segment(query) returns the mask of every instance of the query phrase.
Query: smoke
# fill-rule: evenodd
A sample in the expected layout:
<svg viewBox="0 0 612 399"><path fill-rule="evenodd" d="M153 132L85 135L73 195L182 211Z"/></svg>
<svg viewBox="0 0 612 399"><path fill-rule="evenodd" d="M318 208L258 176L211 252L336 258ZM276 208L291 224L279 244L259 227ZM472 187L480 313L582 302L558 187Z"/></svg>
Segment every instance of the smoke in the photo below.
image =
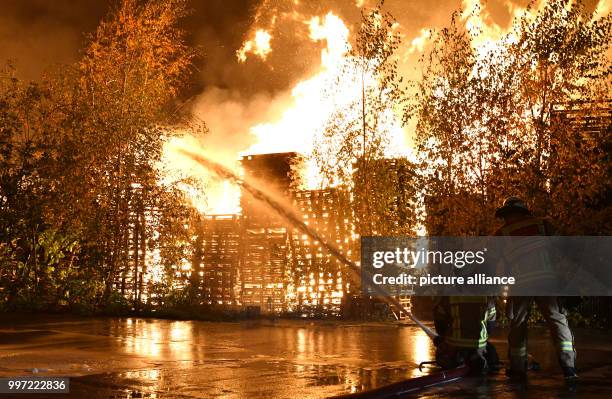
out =
<svg viewBox="0 0 612 399"><path fill-rule="evenodd" d="M379 2L372 0L361 1L349 0L326 1L322 0L301 1L279 0L244 1L242 7L228 8L226 1L213 0L200 7L190 21L188 29L194 29L193 42L204 49L205 55L202 62L198 83L201 87L193 112L207 122L211 130L209 146L216 147L217 137L228 137L232 149L249 146L252 142L249 128L263 122L272 121L266 117L278 118L282 100L290 100L290 91L298 83L314 75L321 67L321 49L327 44L323 41L315 42L309 36L308 21L315 17L324 17L329 11L340 17L349 28L352 41L359 26L361 12ZM425 0L417 1L387 0L383 6L397 18L404 43L398 50L398 55L402 61L400 72L409 80L417 77L417 61L420 54L427 49L430 38L430 29L440 28L448 24L452 12L465 9L466 4L460 0L444 0L435 2L435 7ZM511 23L513 5L523 7L526 0L482 0L481 6L484 22L501 30L507 29ZM258 31L266 50L257 54L256 39ZM229 119L221 120L217 115L231 116L246 118L240 122ZM217 18L205 17L213 13ZM251 50L239 52L247 47Z"/></svg>
<svg viewBox="0 0 612 399"><path fill-rule="evenodd" d="M318 115L324 114L323 101L317 102L311 92L306 100L300 102L294 91L298 83L307 81L322 70L321 50L330 44L327 40L313 40L311 29L313 20L320 20L331 11L347 26L349 39L354 41L363 9L375 5L375 1L356 2L352 0L342 0L333 2L317 1L280 1L264 0L256 4L251 4L247 12L227 13L216 0L210 4L207 11L219 15L218 21L201 27L194 26L196 42L203 47L206 53L201 74L202 91L195 97L191 111L195 118L205 121L211 132L202 142L208 153L215 153L216 158L235 162L239 154L258 148L255 134L263 126L275 125L283 132L277 132L272 147L268 140L263 146L270 150L298 150L302 148L284 148L298 137L305 136L302 131L312 129ZM498 34L511 25L513 5L506 0L483 2L477 0L437 2L436 7L424 7L423 2L406 2L398 0L387 0L384 7L397 18L403 42L397 53L401 61L400 72L409 79L417 78L417 59L426 50L431 36L431 30L447 25L452 12L459 10L470 11L477 5L479 10L467 21L484 30L488 29ZM297 103L295 113L287 116L286 111ZM257 34L262 38L265 31L265 40L257 44ZM287 118L291 123L282 123Z"/></svg>
<svg viewBox="0 0 612 399"><path fill-rule="evenodd" d="M205 121L210 131L203 139L207 152L212 152L216 154L215 159L223 158L231 162L237 160L237 156L245 151L255 143L255 138L250 131L252 127L269 120L273 119L280 115L289 100L290 92L283 92L272 94L265 92L261 92L247 98L239 91L214 87L207 89L195 99L192 109L192 113L196 119Z"/></svg>
<svg viewBox="0 0 612 399"><path fill-rule="evenodd" d="M362 10L375 5L379 0L300 0L207 0L190 2L193 14L183 21L189 44L203 48L204 57L198 61L198 72L194 76L185 95L192 96L214 87L238 91L249 99L254 95L263 92L273 93L287 90L300 79L312 72L320 47L308 40L307 29L302 22L314 16L322 16L331 11L342 18L355 31ZM14 62L19 78L38 80L44 71L55 65L70 64L78 59L87 34L95 30L98 23L119 0L54 0L3 0L0 15L0 64L10 59ZM415 65L417 52L409 54L412 41L422 36L423 30L439 28L447 24L451 13L466 7L463 0L418 1L386 0L385 6L399 21L404 39L401 55L409 61L402 69L408 72ZM507 29L516 10L525 8L530 0L481 0L481 5L489 23L498 25L502 30ZM252 57L242 64L237 61L236 52L258 27L271 33L271 53L263 60ZM612 0L586 0L587 11L609 12Z"/></svg>
<svg viewBox="0 0 612 399"><path fill-rule="evenodd" d="M189 112L196 118L206 122L211 132L203 140L204 147L228 160L234 160L255 143L252 127L275 123L295 101L291 90L300 82L306 81L322 69L321 50L328 44L323 40L311 40L308 21L316 17L322 18L330 12L339 17L348 28L350 40L354 40L362 12L377 4L379 0L232 0L191 1L193 12L183 23L188 44L203 49L203 55L196 63L197 72L191 78L184 96L191 98ZM73 1L69 0L4 0L0 17L0 63L12 58L17 68L17 75L25 79L39 79L44 70L55 64L67 64L77 60L87 33L94 31L98 23L119 0L100 1L94 0ZM507 31L517 11L525 8L529 0L461 0L419 1L386 0L383 7L397 18L403 42L398 52L401 74L408 80L418 77L418 56L426 51L430 42L430 30L447 26L452 11L465 10L478 2L480 12L467 21L497 34ZM236 55L247 41L256 38L258 30L265 31L265 58L245 51L242 63ZM609 11L611 0L587 0L587 8L601 13ZM287 135L296 134L287 127Z"/></svg>

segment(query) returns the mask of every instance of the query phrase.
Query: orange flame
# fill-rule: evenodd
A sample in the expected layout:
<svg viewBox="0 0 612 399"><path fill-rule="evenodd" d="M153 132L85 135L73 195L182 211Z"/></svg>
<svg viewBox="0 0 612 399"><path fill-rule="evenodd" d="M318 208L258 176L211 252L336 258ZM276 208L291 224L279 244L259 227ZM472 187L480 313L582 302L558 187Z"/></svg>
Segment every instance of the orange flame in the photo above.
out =
<svg viewBox="0 0 612 399"><path fill-rule="evenodd" d="M306 189L320 188L322 178L311 157L316 140L323 132L330 118L336 111L342 110L349 115L352 111L350 106L361 94L361 87L356 84L361 74L350 58L349 30L341 18L330 12L323 18L315 17L305 22L309 25L310 39L314 42L324 41L327 45L321 52L321 66L319 71L309 78L296 84L291 91L291 101L283 112L275 121L258 124L250 129L250 133L255 136L255 143L245 153L260 153L297 151L304 155L307 159L303 176ZM390 108L383 111L391 122L379 127L389 132L390 142L386 156L410 155L410 149L406 141L406 135L401 126L400 118L395 115L395 110ZM376 77L370 74L366 77L366 85L378 85ZM333 95L329 96L329 87L335 84Z"/></svg>
<svg viewBox="0 0 612 399"><path fill-rule="evenodd" d="M164 180L161 184L173 184L183 192L191 202L193 207L203 214L235 214L240 213L240 187L228 181L221 180L216 174L212 173L190 158L185 156L181 150L201 149L201 145L192 136L184 135L182 136L174 137L165 143L161 167L164 172ZM237 159L229 159L218 155L207 154L207 156L238 174L239 170Z"/></svg>
<svg viewBox="0 0 612 399"><path fill-rule="evenodd" d="M215 153L206 152L206 156L236 171L239 167L237 160L240 155L282 152L299 152L306 158L302 175L305 190L319 188L323 180L311 156L317 139L322 135L332 115L341 110L350 117L357 117L357 110L352 110L351 105L361 94L361 87L354 83L361 79L361 74L350 54L349 29L341 18L330 12L322 17L314 17L304 21L309 28L309 39L314 43L322 42L326 45L321 51L320 68L309 77L297 83L290 91L288 98L278 114L263 122L252 125L249 129L250 138L245 137L245 143L254 143L232 159ZM179 186L186 193L198 210L205 213L239 213L239 189L231 184L221 182L215 177L178 153L176 148L185 147L193 149L194 145L188 136L169 141L165 150L164 165L176 182L179 176L195 176L204 186L203 190L178 182ZM401 118L395 114L395 110L390 108L382 111L385 117L380 119L388 121L380 126L389 135L388 156L409 155L411 151L406 139L406 133L401 125ZM264 60L272 50L269 44L270 34L263 30L256 30L255 36L244 43L237 54L240 59L246 59L247 53L253 53ZM378 85L377 78L371 74L365 74L365 85Z"/></svg>
<svg viewBox="0 0 612 399"><path fill-rule="evenodd" d="M272 37L268 31L261 29L259 29L254 32L253 38L245 42L242 46L236 53L237 57L240 62L245 62L247 59L247 54L251 53L257 56L265 61L268 55L272 50L270 44Z"/></svg>

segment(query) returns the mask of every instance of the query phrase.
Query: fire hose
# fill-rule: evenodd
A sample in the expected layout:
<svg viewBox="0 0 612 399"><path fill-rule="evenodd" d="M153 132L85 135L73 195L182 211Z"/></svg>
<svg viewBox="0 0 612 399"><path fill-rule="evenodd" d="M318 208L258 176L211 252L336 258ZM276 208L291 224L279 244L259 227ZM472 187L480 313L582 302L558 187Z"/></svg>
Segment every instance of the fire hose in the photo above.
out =
<svg viewBox="0 0 612 399"><path fill-rule="evenodd" d="M355 393L342 395L334 397L336 399L389 399L398 397L437 385L453 382L465 377L470 372L467 366L462 366L453 369L442 371L423 376L413 378L398 382L388 385L373 389Z"/></svg>

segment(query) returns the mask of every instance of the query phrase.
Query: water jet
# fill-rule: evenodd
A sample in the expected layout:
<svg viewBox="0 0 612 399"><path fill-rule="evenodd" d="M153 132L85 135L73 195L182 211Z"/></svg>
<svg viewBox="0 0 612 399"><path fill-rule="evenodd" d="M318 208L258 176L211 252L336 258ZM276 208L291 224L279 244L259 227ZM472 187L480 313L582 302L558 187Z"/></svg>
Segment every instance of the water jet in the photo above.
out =
<svg viewBox="0 0 612 399"><path fill-rule="evenodd" d="M330 243L315 230L302 221L301 218L290 209L259 188L242 178L226 167L199 154L183 149L178 149L180 153L196 162L205 168L216 174L223 179L230 180L242 188L257 200L263 202L293 226L319 243L331 254L347 267L353 278L360 279L362 269L345 256L340 250ZM414 316L411 312L407 311L404 307L395 297L391 296L379 286L372 285L373 290L380 295L385 302L403 312L433 340L437 338L437 334ZM369 277L366 281L373 281Z"/></svg>

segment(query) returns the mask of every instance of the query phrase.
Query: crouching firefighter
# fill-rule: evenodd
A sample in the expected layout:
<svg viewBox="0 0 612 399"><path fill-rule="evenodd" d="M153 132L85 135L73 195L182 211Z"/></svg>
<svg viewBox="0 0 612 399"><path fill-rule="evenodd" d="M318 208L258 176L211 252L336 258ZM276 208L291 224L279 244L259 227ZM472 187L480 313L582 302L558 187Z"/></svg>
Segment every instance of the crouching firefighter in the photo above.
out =
<svg viewBox="0 0 612 399"><path fill-rule="evenodd" d="M439 337L436 341L436 363L444 369L450 369L463 365L467 365L472 373L478 373L486 371L489 367L487 359L487 344L488 340L487 323L491 317L490 300L485 296L438 296L434 305L434 325Z"/></svg>

